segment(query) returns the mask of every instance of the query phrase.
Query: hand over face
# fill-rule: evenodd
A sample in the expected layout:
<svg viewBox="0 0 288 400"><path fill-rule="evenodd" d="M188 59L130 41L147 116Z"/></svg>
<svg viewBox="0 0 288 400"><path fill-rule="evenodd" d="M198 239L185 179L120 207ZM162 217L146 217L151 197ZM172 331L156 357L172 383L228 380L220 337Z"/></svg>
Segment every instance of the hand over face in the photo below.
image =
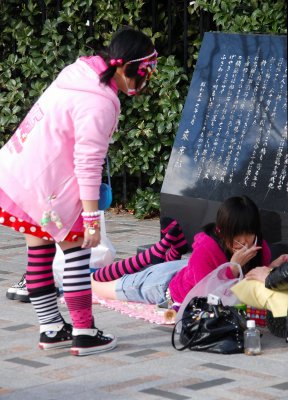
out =
<svg viewBox="0 0 288 400"><path fill-rule="evenodd" d="M263 247L259 246L253 246L249 248L245 246L242 247L242 248L238 250L234 250L234 253L230 261L236 262L237 263L241 265L241 267L242 267L250 261L250 260L256 256L258 250L259 250Z"/></svg>

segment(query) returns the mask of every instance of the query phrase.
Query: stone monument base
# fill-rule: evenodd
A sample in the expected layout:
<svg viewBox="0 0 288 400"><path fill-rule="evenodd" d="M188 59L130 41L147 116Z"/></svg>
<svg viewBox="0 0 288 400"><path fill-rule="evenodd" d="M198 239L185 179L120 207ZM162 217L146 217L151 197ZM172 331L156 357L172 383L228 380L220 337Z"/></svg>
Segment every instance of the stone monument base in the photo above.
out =
<svg viewBox="0 0 288 400"><path fill-rule="evenodd" d="M161 193L161 216L168 216L175 219L180 223L187 241L191 246L194 237L201 229L205 225L211 222L215 222L217 211L221 203L221 202L204 199L173 195L165 193ZM281 213L265 210L260 210L262 226L263 237L269 244L282 241L280 240L288 240L287 230L288 224L288 215L285 213Z"/></svg>

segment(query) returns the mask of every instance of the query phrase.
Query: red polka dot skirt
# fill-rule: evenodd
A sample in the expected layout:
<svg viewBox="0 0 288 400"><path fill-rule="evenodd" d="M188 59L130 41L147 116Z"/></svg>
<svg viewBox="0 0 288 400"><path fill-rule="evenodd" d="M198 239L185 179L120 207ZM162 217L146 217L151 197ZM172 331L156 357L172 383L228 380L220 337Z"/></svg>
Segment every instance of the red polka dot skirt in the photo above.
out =
<svg viewBox="0 0 288 400"><path fill-rule="evenodd" d="M0 224L11 228L21 233L30 234L36 236L45 240L54 241L53 237L47 232L43 231L41 227L37 225L33 225L19 218L15 217L4 210L0 206ZM84 232L74 232L70 231L64 240L69 241L77 241L78 238L84 236Z"/></svg>

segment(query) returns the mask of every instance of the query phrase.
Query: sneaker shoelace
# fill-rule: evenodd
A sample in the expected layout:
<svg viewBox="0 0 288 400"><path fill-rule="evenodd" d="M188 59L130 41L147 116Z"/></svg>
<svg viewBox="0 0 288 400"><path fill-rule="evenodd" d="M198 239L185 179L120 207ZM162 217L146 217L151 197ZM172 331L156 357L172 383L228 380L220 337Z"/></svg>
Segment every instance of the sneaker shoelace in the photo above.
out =
<svg viewBox="0 0 288 400"><path fill-rule="evenodd" d="M100 338L99 339L108 341L112 339L108 337L104 335L103 336L103 331L102 331L98 329L96 337Z"/></svg>
<svg viewBox="0 0 288 400"><path fill-rule="evenodd" d="M68 324L65 323L62 329L70 335L72 334L72 329L73 329L72 325Z"/></svg>
<svg viewBox="0 0 288 400"><path fill-rule="evenodd" d="M22 288L26 286L26 273L24 273L22 277L18 283L12 286L14 288Z"/></svg>

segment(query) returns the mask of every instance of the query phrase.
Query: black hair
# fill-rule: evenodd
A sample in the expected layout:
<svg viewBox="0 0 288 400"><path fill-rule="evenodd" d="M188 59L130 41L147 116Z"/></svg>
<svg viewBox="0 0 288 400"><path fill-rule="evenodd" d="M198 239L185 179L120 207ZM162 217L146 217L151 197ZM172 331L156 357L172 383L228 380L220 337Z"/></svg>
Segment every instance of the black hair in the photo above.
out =
<svg viewBox="0 0 288 400"><path fill-rule="evenodd" d="M107 47L105 51L99 53L99 54L107 64L108 68L100 74L100 82L108 86L115 73L118 65L111 65L109 60L113 59L117 60L122 58L122 65L134 59L142 58L152 53L154 49L154 46L150 38L140 31L138 31L130 27L124 27L113 35L110 45ZM137 74L139 66L141 62L134 62L127 65L125 71L125 75L130 78L135 78L136 88L137 89L146 77Z"/></svg>
<svg viewBox="0 0 288 400"><path fill-rule="evenodd" d="M233 238L244 233L249 234L253 234L257 236L257 245L261 247L262 243L261 219L259 210L256 204L247 196L235 196L227 199L221 204L218 210L216 218L216 224L209 224L203 227L203 231L214 239L219 245L225 253L229 261L232 255L227 248L226 243L233 247ZM254 258L249 261L248 266L244 272L246 273L253 268L262 264L262 250L260 250Z"/></svg>

